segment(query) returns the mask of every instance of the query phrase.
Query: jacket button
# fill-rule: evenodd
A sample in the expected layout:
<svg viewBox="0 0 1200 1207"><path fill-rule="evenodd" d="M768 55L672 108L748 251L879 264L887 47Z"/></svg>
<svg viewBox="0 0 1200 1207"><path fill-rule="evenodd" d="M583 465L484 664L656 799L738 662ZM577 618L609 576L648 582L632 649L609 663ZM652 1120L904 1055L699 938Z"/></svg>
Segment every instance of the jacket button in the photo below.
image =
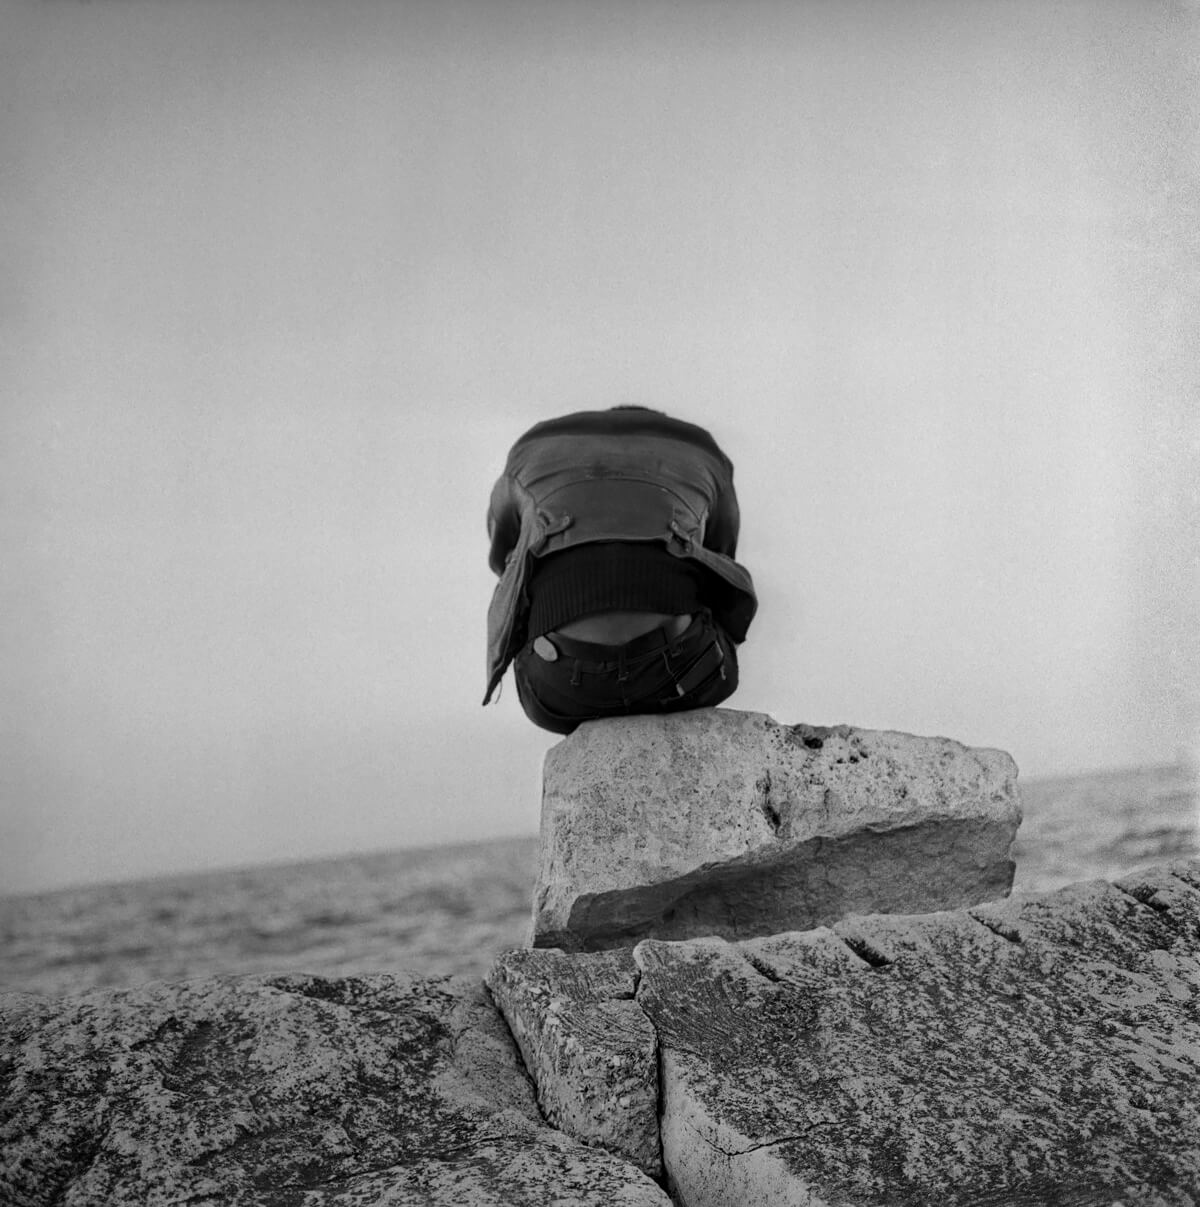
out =
<svg viewBox="0 0 1200 1207"><path fill-rule="evenodd" d="M539 657L548 662L552 662L557 660L559 656L559 652L552 642L545 635L536 637L533 643L533 650Z"/></svg>

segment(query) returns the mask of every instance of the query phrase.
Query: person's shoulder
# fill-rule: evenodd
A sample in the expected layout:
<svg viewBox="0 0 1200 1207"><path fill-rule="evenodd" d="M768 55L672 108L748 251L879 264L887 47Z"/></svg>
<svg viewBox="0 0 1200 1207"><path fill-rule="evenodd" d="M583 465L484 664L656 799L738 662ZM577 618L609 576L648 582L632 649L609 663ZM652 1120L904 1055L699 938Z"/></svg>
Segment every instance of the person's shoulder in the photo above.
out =
<svg viewBox="0 0 1200 1207"><path fill-rule="evenodd" d="M522 435L516 443L516 447L545 438L563 436L575 437L624 435L631 436L656 436L677 439L703 448L724 461L728 460L710 433L703 427L650 408L638 406L619 406L603 410L580 411L539 422Z"/></svg>

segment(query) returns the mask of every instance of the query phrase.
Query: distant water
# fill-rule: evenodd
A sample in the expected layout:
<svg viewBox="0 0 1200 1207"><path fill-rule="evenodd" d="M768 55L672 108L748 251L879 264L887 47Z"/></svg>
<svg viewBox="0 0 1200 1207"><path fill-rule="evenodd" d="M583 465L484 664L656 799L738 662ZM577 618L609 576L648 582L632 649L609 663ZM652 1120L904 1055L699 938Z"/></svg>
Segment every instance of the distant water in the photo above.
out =
<svg viewBox="0 0 1200 1207"><path fill-rule="evenodd" d="M524 943L530 915L537 840L532 837L260 867L0 898L0 988L55 995L95 987L129 985L152 979L177 980L222 973L305 971L331 976L400 969L481 976L498 952ZM1117 877L1144 866L1186 856L1200 857L1200 817L1195 772L1178 766L1022 782L1025 817L1016 846L1016 891L1038 891L1085 879Z"/></svg>

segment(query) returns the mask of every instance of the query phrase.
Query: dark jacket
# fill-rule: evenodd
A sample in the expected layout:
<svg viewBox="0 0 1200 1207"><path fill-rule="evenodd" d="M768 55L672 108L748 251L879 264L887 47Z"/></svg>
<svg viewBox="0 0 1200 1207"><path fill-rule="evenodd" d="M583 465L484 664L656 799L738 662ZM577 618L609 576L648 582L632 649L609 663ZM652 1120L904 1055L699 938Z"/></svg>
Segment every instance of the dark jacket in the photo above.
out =
<svg viewBox="0 0 1200 1207"><path fill-rule="evenodd" d="M757 605L750 573L734 560L740 521L730 462L705 429L640 407L594 412L580 412L540 423L524 434L511 449L504 472L492 491L487 522L490 545L489 565L500 578L489 609L486 704L525 638L526 590L532 559L593 541L659 541L671 554L691 560L711 572L715 598L705 601L734 642L743 641Z"/></svg>

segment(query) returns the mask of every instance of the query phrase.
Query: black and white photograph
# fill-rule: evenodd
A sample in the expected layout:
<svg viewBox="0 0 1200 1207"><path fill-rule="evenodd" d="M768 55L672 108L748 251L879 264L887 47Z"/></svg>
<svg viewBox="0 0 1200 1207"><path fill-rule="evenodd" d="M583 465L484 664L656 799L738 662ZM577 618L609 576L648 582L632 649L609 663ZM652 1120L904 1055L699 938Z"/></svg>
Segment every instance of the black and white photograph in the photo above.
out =
<svg viewBox="0 0 1200 1207"><path fill-rule="evenodd" d="M1165 0L7 0L0 26L0 1207L262 1204L266 1207L1200 1207L1200 2Z"/></svg>

